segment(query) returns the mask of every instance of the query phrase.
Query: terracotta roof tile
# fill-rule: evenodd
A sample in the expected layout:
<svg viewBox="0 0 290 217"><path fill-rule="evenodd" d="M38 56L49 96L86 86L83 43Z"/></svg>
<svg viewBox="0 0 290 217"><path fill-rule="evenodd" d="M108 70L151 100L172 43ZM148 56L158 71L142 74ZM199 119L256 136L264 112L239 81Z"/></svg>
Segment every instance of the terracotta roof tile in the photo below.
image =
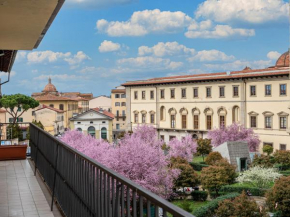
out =
<svg viewBox="0 0 290 217"><path fill-rule="evenodd" d="M99 108L94 108L91 110L94 110L109 117L112 118L116 117L114 115L113 113L112 115L112 113L105 110L104 110L101 112Z"/></svg>
<svg viewBox="0 0 290 217"><path fill-rule="evenodd" d="M38 111L44 109L48 109L52 110L56 112L62 113L65 111L54 108L50 107L51 106L42 105L42 107L34 111Z"/></svg>
<svg viewBox="0 0 290 217"><path fill-rule="evenodd" d="M113 89L112 88L111 93L126 93L126 90L124 89Z"/></svg>
<svg viewBox="0 0 290 217"><path fill-rule="evenodd" d="M35 99L39 101L76 101L76 100L66 97L59 96L51 94L47 93L49 94L46 94L38 96L34 96L34 100Z"/></svg>

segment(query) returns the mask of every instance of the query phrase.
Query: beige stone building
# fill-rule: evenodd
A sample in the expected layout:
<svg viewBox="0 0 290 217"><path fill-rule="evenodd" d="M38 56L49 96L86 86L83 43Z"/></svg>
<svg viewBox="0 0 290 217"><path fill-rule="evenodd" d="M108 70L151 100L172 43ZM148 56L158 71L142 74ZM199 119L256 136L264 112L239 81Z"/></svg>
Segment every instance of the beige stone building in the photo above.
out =
<svg viewBox="0 0 290 217"><path fill-rule="evenodd" d="M106 96L101 96L103 95L96 97L90 100L89 103L89 108L91 109L95 108L99 108L111 112L112 108L111 106L112 102L110 97Z"/></svg>
<svg viewBox="0 0 290 217"><path fill-rule="evenodd" d="M134 81L123 84L126 88L127 104L127 131L139 124L150 124L157 128L160 137L166 142L175 137L181 138L190 133L194 138L206 138L209 130L229 125L235 122L243 124L248 128L252 128L259 136L261 140L260 152L264 144L271 144L275 149L285 149L290 150L290 127L289 123L290 103L289 52L285 52L277 61L275 66L264 69L253 70L248 67L241 71L180 76L157 78L140 81Z"/></svg>
<svg viewBox="0 0 290 217"><path fill-rule="evenodd" d="M120 133L124 132L126 129L126 92L125 87L121 86L117 87L116 88L111 90L112 112L115 116L114 120L113 121L113 138L116 139Z"/></svg>

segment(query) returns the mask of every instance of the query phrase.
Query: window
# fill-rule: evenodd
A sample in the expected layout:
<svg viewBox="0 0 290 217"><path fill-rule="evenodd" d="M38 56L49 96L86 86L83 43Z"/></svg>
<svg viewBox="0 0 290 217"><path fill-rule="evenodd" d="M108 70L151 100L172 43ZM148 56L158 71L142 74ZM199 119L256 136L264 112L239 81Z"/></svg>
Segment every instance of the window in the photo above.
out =
<svg viewBox="0 0 290 217"><path fill-rule="evenodd" d="M17 111L20 112L21 112L21 107L18 107Z"/></svg>
<svg viewBox="0 0 290 217"><path fill-rule="evenodd" d="M170 141L176 138L176 136L169 136L169 139Z"/></svg>
<svg viewBox="0 0 290 217"><path fill-rule="evenodd" d="M265 142L264 141L263 146L269 145L267 146L269 146L273 147L273 143Z"/></svg>
<svg viewBox="0 0 290 217"><path fill-rule="evenodd" d="M126 94L122 94L121 97L122 98L126 98Z"/></svg>
<svg viewBox="0 0 290 217"><path fill-rule="evenodd" d="M77 131L82 132L82 128L77 128Z"/></svg>
<svg viewBox="0 0 290 217"><path fill-rule="evenodd" d="M223 116L220 116L220 128L224 128L225 126L225 116L221 115Z"/></svg>
<svg viewBox="0 0 290 217"><path fill-rule="evenodd" d="M35 116L35 111L32 111L32 116Z"/></svg>
<svg viewBox="0 0 290 217"><path fill-rule="evenodd" d="M154 91L151 90L150 93L150 99L154 99Z"/></svg>
<svg viewBox="0 0 290 217"><path fill-rule="evenodd" d="M212 126L212 116L211 115L207 115L206 118L206 120L207 130L211 130Z"/></svg>
<svg viewBox="0 0 290 217"><path fill-rule="evenodd" d="M163 106L161 106L160 111L160 121L164 121L165 119L165 107Z"/></svg>
<svg viewBox="0 0 290 217"><path fill-rule="evenodd" d="M164 135L160 135L160 138L163 142L164 140Z"/></svg>
<svg viewBox="0 0 290 217"><path fill-rule="evenodd" d="M120 124L116 124L116 129L119 130L120 128Z"/></svg>
<svg viewBox="0 0 290 217"><path fill-rule="evenodd" d="M115 102L115 106L118 107L116 106L120 106L120 102Z"/></svg>
<svg viewBox="0 0 290 217"><path fill-rule="evenodd" d="M142 99L145 99L146 93L145 91L142 91Z"/></svg>
<svg viewBox="0 0 290 217"><path fill-rule="evenodd" d="M134 114L134 122L137 123L138 123L138 114Z"/></svg>
<svg viewBox="0 0 290 217"><path fill-rule="evenodd" d="M184 89L181 89L181 96L182 98L186 98L186 89L182 88Z"/></svg>
<svg viewBox="0 0 290 217"><path fill-rule="evenodd" d="M187 121L187 116L186 115L182 115L182 129L186 129Z"/></svg>
<svg viewBox="0 0 290 217"><path fill-rule="evenodd" d="M119 110L116 110L116 116L119 116Z"/></svg>
<svg viewBox="0 0 290 217"><path fill-rule="evenodd" d="M280 150L286 150L286 144L280 144Z"/></svg>
<svg viewBox="0 0 290 217"><path fill-rule="evenodd" d="M193 94L194 98L198 98L198 88L194 88L193 90Z"/></svg>
<svg viewBox="0 0 290 217"><path fill-rule="evenodd" d="M165 91L163 88L161 91L160 89L160 98L163 99L165 98L164 90Z"/></svg>
<svg viewBox="0 0 290 217"><path fill-rule="evenodd" d="M105 122L107 121L102 121L103 124L107 123Z"/></svg>
<svg viewBox="0 0 290 217"><path fill-rule="evenodd" d="M134 99L137 100L138 98L138 92L136 91L134 91Z"/></svg>
<svg viewBox="0 0 290 217"><path fill-rule="evenodd" d="M23 122L23 118L17 118L16 121L19 122Z"/></svg>
<svg viewBox="0 0 290 217"><path fill-rule="evenodd" d="M142 123L146 123L146 114L142 114Z"/></svg>
<svg viewBox="0 0 290 217"><path fill-rule="evenodd" d="M238 97L239 95L239 87L238 86L234 86L233 89L233 95L234 97Z"/></svg>
<svg viewBox="0 0 290 217"><path fill-rule="evenodd" d="M95 127L91 126L88 128L88 134L95 138Z"/></svg>
<svg viewBox="0 0 290 217"><path fill-rule="evenodd" d="M9 118L9 123L13 123L14 119L15 118Z"/></svg>
<svg viewBox="0 0 290 217"><path fill-rule="evenodd" d="M199 116L198 115L194 115L194 129L199 129Z"/></svg>
<svg viewBox="0 0 290 217"><path fill-rule="evenodd" d="M265 128L270 129L272 128L272 117L270 116L266 116L265 119Z"/></svg>
<svg viewBox="0 0 290 217"><path fill-rule="evenodd" d="M93 124L93 121L90 121L90 124Z"/></svg>
<svg viewBox="0 0 290 217"><path fill-rule="evenodd" d="M156 115L152 114L150 116L150 123L153 124L155 123L155 116Z"/></svg>
<svg viewBox="0 0 290 217"><path fill-rule="evenodd" d="M107 130L104 126L102 129L101 127L101 138L105 140L107 139Z"/></svg>
<svg viewBox="0 0 290 217"><path fill-rule="evenodd" d="M252 128L256 128L257 126L257 116L251 116L250 119L250 127Z"/></svg>
<svg viewBox="0 0 290 217"><path fill-rule="evenodd" d="M175 89L171 89L170 92L170 94L171 98L175 98Z"/></svg>
<svg viewBox="0 0 290 217"><path fill-rule="evenodd" d="M271 85L265 85L265 95L267 96L271 96Z"/></svg>
<svg viewBox="0 0 290 217"><path fill-rule="evenodd" d="M81 122L77 122L77 124L81 124Z"/></svg>
<svg viewBox="0 0 290 217"><path fill-rule="evenodd" d="M206 97L209 98L211 97L211 87L206 87Z"/></svg>
<svg viewBox="0 0 290 217"><path fill-rule="evenodd" d="M122 102L121 104L122 106L126 106L126 102Z"/></svg>
<svg viewBox="0 0 290 217"><path fill-rule="evenodd" d="M125 111L126 110L122 110L122 116L126 116Z"/></svg>
<svg viewBox="0 0 290 217"><path fill-rule="evenodd" d="M120 98L120 95L119 94L115 94L115 98Z"/></svg>
<svg viewBox="0 0 290 217"><path fill-rule="evenodd" d="M219 93L220 97L225 97L225 87L219 87Z"/></svg>
<svg viewBox="0 0 290 217"><path fill-rule="evenodd" d="M50 104L49 107L54 108L54 104Z"/></svg>
<svg viewBox="0 0 290 217"><path fill-rule="evenodd" d="M240 120L240 108L238 106L234 106L232 112L232 117L233 123L238 123Z"/></svg>
<svg viewBox="0 0 290 217"><path fill-rule="evenodd" d="M280 129L286 129L287 127L287 117L279 117L280 123Z"/></svg>
<svg viewBox="0 0 290 217"><path fill-rule="evenodd" d="M176 122L175 115L171 115L170 118L171 116L171 128L175 128L176 124Z"/></svg>
<svg viewBox="0 0 290 217"><path fill-rule="evenodd" d="M286 84L280 84L280 96L286 96Z"/></svg>
<svg viewBox="0 0 290 217"><path fill-rule="evenodd" d="M250 86L250 96L256 96L256 86Z"/></svg>
<svg viewBox="0 0 290 217"><path fill-rule="evenodd" d="M62 104L60 104L59 107L60 110L64 110L64 105Z"/></svg>

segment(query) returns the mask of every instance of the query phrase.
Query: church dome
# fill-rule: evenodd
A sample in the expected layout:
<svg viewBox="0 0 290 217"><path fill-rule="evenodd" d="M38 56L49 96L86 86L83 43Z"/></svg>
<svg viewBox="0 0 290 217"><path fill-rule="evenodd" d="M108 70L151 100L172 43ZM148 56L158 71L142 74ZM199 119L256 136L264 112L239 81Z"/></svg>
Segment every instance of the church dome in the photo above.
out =
<svg viewBox="0 0 290 217"><path fill-rule="evenodd" d="M289 51L286 51L288 52L283 53L278 59L276 62L276 65L274 66L279 67L289 67Z"/></svg>
<svg viewBox="0 0 290 217"><path fill-rule="evenodd" d="M42 92L57 92L56 88L51 82L51 78L49 78L48 82L49 82L45 87Z"/></svg>

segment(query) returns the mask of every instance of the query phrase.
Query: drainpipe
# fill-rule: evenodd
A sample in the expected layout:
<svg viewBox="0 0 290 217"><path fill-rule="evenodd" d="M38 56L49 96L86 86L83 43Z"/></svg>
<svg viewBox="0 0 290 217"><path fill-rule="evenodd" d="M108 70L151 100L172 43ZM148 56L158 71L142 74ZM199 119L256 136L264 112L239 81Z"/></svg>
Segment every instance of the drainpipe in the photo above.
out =
<svg viewBox="0 0 290 217"><path fill-rule="evenodd" d="M247 88L246 84L247 86L246 79L243 80L244 84L244 107L245 111L243 112L245 113L244 116L245 114L244 119L244 127L247 127Z"/></svg>
<svg viewBox="0 0 290 217"><path fill-rule="evenodd" d="M156 128L158 128L159 128L158 120L161 118L157 118L160 116L158 116L158 112L157 97L157 86L155 86L156 94L156 98L155 96L156 100L155 98L156 106L156 122L155 120L156 124ZM160 137L159 132L159 130L157 129L157 133L158 139Z"/></svg>

